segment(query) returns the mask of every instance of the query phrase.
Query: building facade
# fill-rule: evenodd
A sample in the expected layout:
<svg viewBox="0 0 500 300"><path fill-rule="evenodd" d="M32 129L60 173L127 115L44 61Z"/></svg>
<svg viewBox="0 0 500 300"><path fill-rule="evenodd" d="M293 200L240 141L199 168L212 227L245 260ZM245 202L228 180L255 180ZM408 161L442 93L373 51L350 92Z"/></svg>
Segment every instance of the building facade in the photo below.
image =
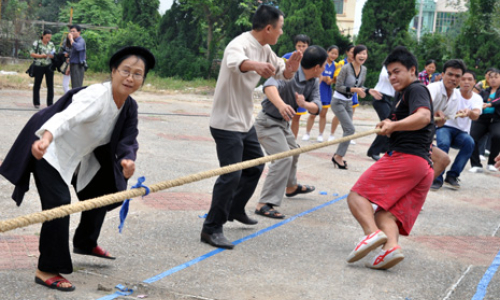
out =
<svg viewBox="0 0 500 300"><path fill-rule="evenodd" d="M447 33L452 29L456 29L459 21L460 13L467 11L464 1L448 0L416 0L416 15L411 22L409 26L410 30L418 32L419 28L419 22L420 8L422 8L422 25L420 29L420 34L423 35L427 33Z"/></svg>

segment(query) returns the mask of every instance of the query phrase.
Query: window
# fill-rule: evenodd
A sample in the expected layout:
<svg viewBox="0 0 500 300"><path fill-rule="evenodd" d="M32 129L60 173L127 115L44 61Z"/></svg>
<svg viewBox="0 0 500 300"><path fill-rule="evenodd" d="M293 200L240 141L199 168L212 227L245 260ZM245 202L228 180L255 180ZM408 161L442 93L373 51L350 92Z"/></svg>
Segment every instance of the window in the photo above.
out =
<svg viewBox="0 0 500 300"><path fill-rule="evenodd" d="M458 19L458 15L457 13L447 12L439 12L437 13L436 24L436 30L434 30L438 33L445 33L450 29L455 26L456 23Z"/></svg>
<svg viewBox="0 0 500 300"><path fill-rule="evenodd" d="M335 6L336 14L344 14L344 0L333 0Z"/></svg>

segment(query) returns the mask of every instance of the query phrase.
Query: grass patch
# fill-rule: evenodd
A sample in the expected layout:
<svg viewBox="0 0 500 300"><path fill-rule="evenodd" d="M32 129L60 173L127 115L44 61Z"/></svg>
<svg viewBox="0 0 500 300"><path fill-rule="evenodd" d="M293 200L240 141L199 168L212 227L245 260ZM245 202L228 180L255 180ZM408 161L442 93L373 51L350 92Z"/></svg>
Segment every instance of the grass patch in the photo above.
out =
<svg viewBox="0 0 500 300"><path fill-rule="evenodd" d="M172 77L164 78L157 76L153 71L149 73L142 91L155 92L174 91L184 93L191 93L207 95L212 95L215 88L216 80L212 79L208 80L204 79L195 79L191 81L186 81ZM0 70L8 72L16 72L19 74L13 75L0 75L0 89L20 89L27 90L32 89L33 79L28 76L25 72L28 68L31 62L24 62L17 64L0 64ZM103 82L110 79L110 73L105 73L86 71L84 79L84 85L88 85ZM62 73L56 72L54 79L54 85L62 85ZM45 85L45 79L42 84Z"/></svg>

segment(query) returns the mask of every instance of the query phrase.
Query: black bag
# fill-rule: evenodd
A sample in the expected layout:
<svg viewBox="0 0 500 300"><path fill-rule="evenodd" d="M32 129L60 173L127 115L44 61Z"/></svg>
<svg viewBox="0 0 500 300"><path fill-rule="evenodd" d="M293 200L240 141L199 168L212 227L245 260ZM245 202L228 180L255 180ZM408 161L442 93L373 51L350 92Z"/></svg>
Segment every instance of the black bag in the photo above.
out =
<svg viewBox="0 0 500 300"><path fill-rule="evenodd" d="M26 72L29 76L29 77L33 77L35 76L34 74L34 70L35 66L33 61L32 63L29 67Z"/></svg>
<svg viewBox="0 0 500 300"><path fill-rule="evenodd" d="M33 61L31 65L29 67L26 72L29 76L30 77L34 77L35 61ZM37 53L39 49L39 45L37 42L37 46L35 52L36 53Z"/></svg>
<svg viewBox="0 0 500 300"><path fill-rule="evenodd" d="M88 70L88 65L85 59L82 63L81 61L81 65L83 66L85 72L86 71Z"/></svg>

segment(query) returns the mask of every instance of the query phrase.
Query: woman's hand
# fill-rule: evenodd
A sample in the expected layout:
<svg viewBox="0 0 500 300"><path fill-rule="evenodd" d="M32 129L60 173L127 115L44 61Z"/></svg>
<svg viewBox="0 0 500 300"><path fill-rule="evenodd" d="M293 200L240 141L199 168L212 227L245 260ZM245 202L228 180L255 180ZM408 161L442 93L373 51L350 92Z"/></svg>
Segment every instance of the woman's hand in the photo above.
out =
<svg viewBox="0 0 500 300"><path fill-rule="evenodd" d="M123 169L123 174L126 179L128 179L133 176L133 175L135 171L135 162L132 160L128 159L124 159L121 161L121 165Z"/></svg>
<svg viewBox="0 0 500 300"><path fill-rule="evenodd" d="M41 139L34 142L32 146L32 153L34 157L38 160L40 160L44 155L51 142L52 142L53 136L49 131L45 131Z"/></svg>

